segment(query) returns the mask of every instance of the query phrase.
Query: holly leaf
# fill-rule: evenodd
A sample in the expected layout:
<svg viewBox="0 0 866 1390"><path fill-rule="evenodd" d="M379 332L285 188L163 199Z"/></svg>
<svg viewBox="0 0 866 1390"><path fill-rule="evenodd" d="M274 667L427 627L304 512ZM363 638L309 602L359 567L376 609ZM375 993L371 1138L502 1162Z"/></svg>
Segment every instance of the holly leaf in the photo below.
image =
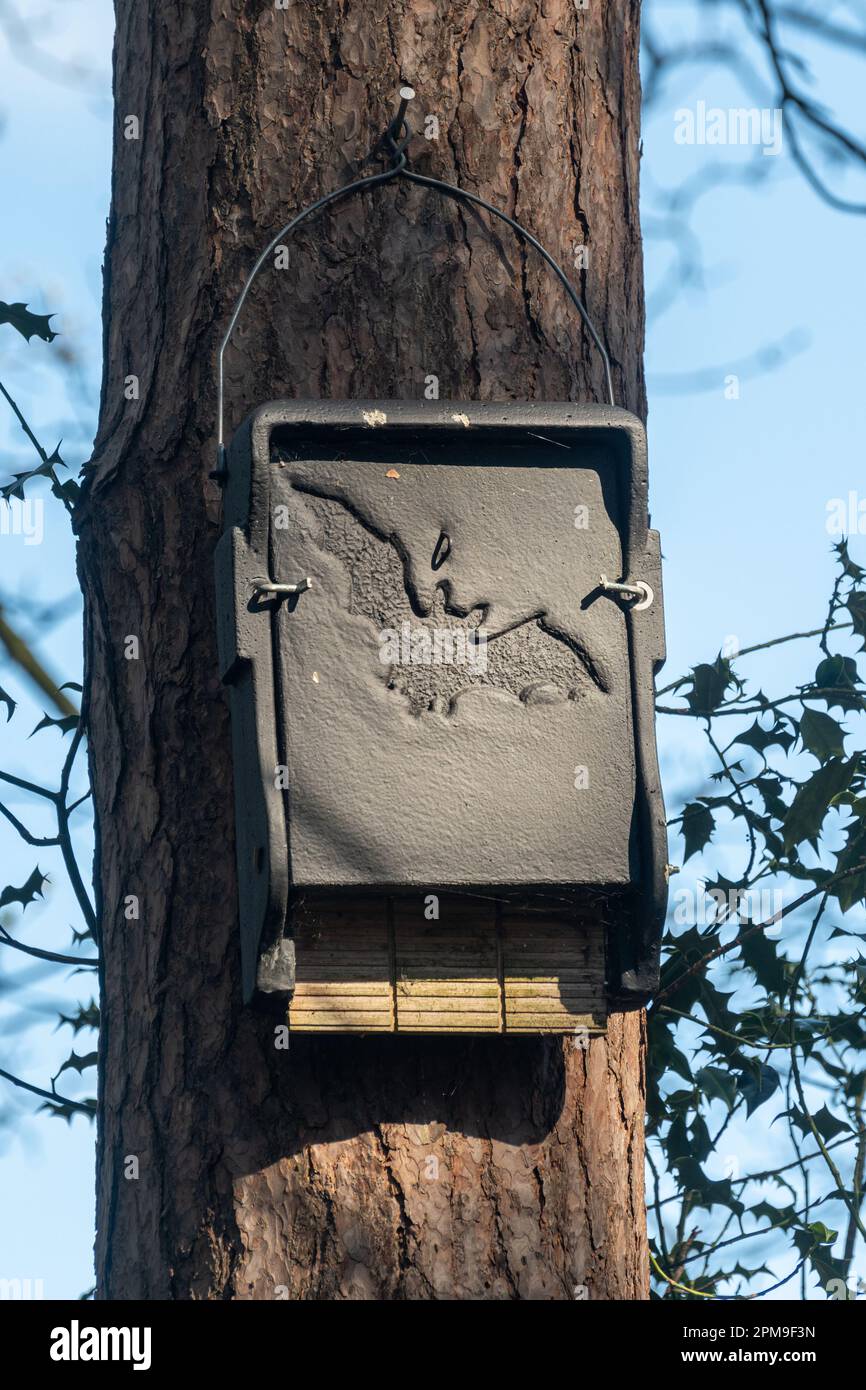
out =
<svg viewBox="0 0 866 1390"><path fill-rule="evenodd" d="M781 722L777 720L772 728L768 730L763 728L756 719L748 730L735 739L731 746L738 744L746 745L762 755L771 746L780 746L787 752L795 740L795 736L787 730Z"/></svg>
<svg viewBox="0 0 866 1390"><path fill-rule="evenodd" d="M660 1022L660 1016L654 1012L653 1017L657 1020L652 1030L652 1040L653 1054L656 1059L656 1076L660 1076L663 1072L672 1071L691 1084L693 1079L690 1061L676 1045L670 1027L666 1024Z"/></svg>
<svg viewBox="0 0 866 1390"><path fill-rule="evenodd" d="M765 1219L773 1225L782 1228L790 1224L795 1219L796 1213L795 1207L791 1204L783 1208L777 1207L768 1201L764 1200L751 1207L751 1214L758 1221Z"/></svg>
<svg viewBox="0 0 866 1390"><path fill-rule="evenodd" d="M739 682L733 672L730 661L720 655L713 664L702 663L692 669L690 677L680 682L678 687L684 685L690 685L684 696L692 713L702 715L710 714L721 704L728 688L733 684L739 686Z"/></svg>
<svg viewBox="0 0 866 1390"><path fill-rule="evenodd" d="M693 1207L698 1208L709 1209L715 1205L725 1206L738 1217L743 1215L745 1208L743 1203L734 1196L732 1182L728 1179L713 1181L706 1175L698 1162L688 1154L671 1158L671 1166L676 1172L682 1186L690 1191Z"/></svg>
<svg viewBox="0 0 866 1390"><path fill-rule="evenodd" d="M715 826L713 815L707 806L699 802L691 802L685 808L682 816L681 829L685 843L684 861L688 860L692 855L701 851L711 839Z"/></svg>
<svg viewBox="0 0 866 1390"><path fill-rule="evenodd" d="M846 844L837 857L835 872L841 874L850 873L849 877L842 879L829 890L838 901L843 912L847 912L852 906L866 898L866 824L859 819L846 829Z"/></svg>
<svg viewBox="0 0 866 1390"><path fill-rule="evenodd" d="M771 772L755 779L755 784L763 799L767 812L781 822L789 809L782 796L782 782L778 775Z"/></svg>
<svg viewBox="0 0 866 1390"><path fill-rule="evenodd" d="M68 1016L60 1013L58 1027L64 1024L68 1024L75 1034L83 1028L97 1029L99 1025L99 1007L92 999L86 1007L79 1005L76 1013Z"/></svg>
<svg viewBox="0 0 866 1390"><path fill-rule="evenodd" d="M25 303L7 303L0 300L0 324L8 323L20 333L28 342L35 336L49 343L58 335L49 328L50 319L54 314L40 315L31 312Z"/></svg>
<svg viewBox="0 0 866 1390"><path fill-rule="evenodd" d="M772 1123L775 1124L776 1120L784 1118L790 1119L791 1123L798 1129L803 1137L811 1133L808 1119L805 1114L798 1106L794 1105L791 1108L781 1112L777 1115Z"/></svg>
<svg viewBox="0 0 866 1390"><path fill-rule="evenodd" d="M721 1099L729 1112L733 1109L737 1088L736 1080L729 1071L712 1065L708 1065L700 1069L695 1076L695 1082L705 1096L711 1099Z"/></svg>
<svg viewBox="0 0 866 1390"><path fill-rule="evenodd" d="M825 763L830 757L844 757L844 742L845 734L839 723L827 714L806 707L800 722L800 735L804 748L820 761Z"/></svg>
<svg viewBox="0 0 866 1390"><path fill-rule="evenodd" d="M66 716L53 717L45 713L43 718L32 731L30 737L41 730L48 727L55 727L59 729L63 735L74 730L79 722L79 718L78 714Z"/></svg>
<svg viewBox="0 0 866 1390"><path fill-rule="evenodd" d="M70 480L62 484L54 478L54 469L59 466L64 468L68 466L62 458L59 451L62 440L60 440L50 456L43 459L42 463L32 468L13 475L13 481L0 488L0 497L7 501L14 497L24 501L24 486L34 478L43 477L52 479L52 492L61 499L71 484L76 496L80 490L77 484Z"/></svg>
<svg viewBox="0 0 866 1390"><path fill-rule="evenodd" d="M825 1103L819 1111L812 1115L812 1121L818 1132L825 1141L830 1141L841 1133L852 1132L851 1125L840 1120L831 1113Z"/></svg>
<svg viewBox="0 0 866 1390"><path fill-rule="evenodd" d="M838 1232L831 1230L823 1222L814 1222L797 1230L794 1235L794 1241L801 1254L806 1254L819 1245L832 1245L837 1238Z"/></svg>
<svg viewBox="0 0 866 1390"><path fill-rule="evenodd" d="M13 475L13 481L4 485L0 490L0 497L7 501L13 498L23 501L25 496L24 491L25 485L36 477L48 477L51 473L51 467L47 461L35 467Z"/></svg>
<svg viewBox="0 0 866 1390"><path fill-rule="evenodd" d="M779 956L777 943L768 937L765 932L757 932L753 935L746 937L741 944L741 954L743 962L752 970L759 985L770 994L782 995L786 985L785 959Z"/></svg>
<svg viewBox="0 0 866 1390"><path fill-rule="evenodd" d="M851 617L854 633L862 639L862 645L861 650L866 647L866 591L860 590L854 590L848 595L847 604L848 610Z"/></svg>
<svg viewBox="0 0 866 1390"><path fill-rule="evenodd" d="M16 707L16 701L0 686L0 701L6 705L8 710L7 717L7 722L11 719Z"/></svg>
<svg viewBox="0 0 866 1390"><path fill-rule="evenodd" d="M833 548L837 555L844 575L858 582L866 576L866 572L861 567L851 560L846 539L842 538Z"/></svg>
<svg viewBox="0 0 866 1390"><path fill-rule="evenodd" d="M55 1077L54 1082L64 1071L72 1069L80 1075L84 1070L97 1065L98 1053L94 1051L87 1054L79 1055L73 1050L69 1056L59 1069Z"/></svg>
<svg viewBox="0 0 866 1390"><path fill-rule="evenodd" d="M810 1256L809 1262L818 1277L821 1287L831 1292L832 1297L838 1297L838 1290L845 1289L844 1298L855 1296L848 1293L849 1262L843 1258L832 1256L829 1246L820 1245Z"/></svg>
<svg viewBox="0 0 866 1390"><path fill-rule="evenodd" d="M847 1262L832 1255L831 1250L838 1236L838 1232L830 1229L822 1222L815 1222L795 1229L792 1233L793 1242L801 1255L809 1260L810 1265L817 1274L822 1287L827 1288L840 1280L844 1286L848 1273Z"/></svg>
<svg viewBox="0 0 866 1390"><path fill-rule="evenodd" d="M81 1107L85 1108L92 1118L96 1116L96 1101L92 1098L88 1098L80 1102L76 1103L66 1101L46 1102L39 1109L49 1111L52 1116L65 1119L70 1123L73 1117L81 1112Z"/></svg>
<svg viewBox="0 0 866 1390"><path fill-rule="evenodd" d="M750 1063L749 1068L738 1073L739 1090L746 1102L747 1116L769 1099L780 1086L780 1077L774 1069L761 1062Z"/></svg>
<svg viewBox="0 0 866 1390"><path fill-rule="evenodd" d="M815 675L815 686L826 692L839 692L835 697L829 693L820 697L826 701L828 708L838 707L844 709L856 708L861 701L857 686L860 682L856 663L852 658L836 655L824 659L820 662Z"/></svg>
<svg viewBox="0 0 866 1390"><path fill-rule="evenodd" d="M819 832L832 802L835 798L848 789L859 764L859 757L846 760L832 758L823 765L805 782L800 785L785 819L784 830L784 845L787 852L804 841L816 846Z"/></svg>
<svg viewBox="0 0 866 1390"><path fill-rule="evenodd" d="M21 904L23 910L38 897L43 897L42 888L47 879L37 866L26 881L21 887L5 886L0 894L0 908L4 907L16 902Z"/></svg>

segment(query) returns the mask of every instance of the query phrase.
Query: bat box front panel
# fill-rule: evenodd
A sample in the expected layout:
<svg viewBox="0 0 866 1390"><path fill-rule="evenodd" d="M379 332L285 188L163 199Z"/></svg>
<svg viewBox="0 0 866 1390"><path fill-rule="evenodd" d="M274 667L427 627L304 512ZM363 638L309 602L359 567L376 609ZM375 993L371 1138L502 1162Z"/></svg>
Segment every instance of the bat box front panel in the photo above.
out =
<svg viewBox="0 0 866 1390"><path fill-rule="evenodd" d="M387 431L381 426L317 437L304 427L283 428L272 437L271 572L276 580L310 575L313 587L277 613L275 646L287 773L291 878L297 886L624 883L634 875L631 850L635 779L628 644L623 610L605 595L585 604L603 574L621 574L623 506L616 470L598 443L577 450L519 434L502 438L494 432Z"/></svg>

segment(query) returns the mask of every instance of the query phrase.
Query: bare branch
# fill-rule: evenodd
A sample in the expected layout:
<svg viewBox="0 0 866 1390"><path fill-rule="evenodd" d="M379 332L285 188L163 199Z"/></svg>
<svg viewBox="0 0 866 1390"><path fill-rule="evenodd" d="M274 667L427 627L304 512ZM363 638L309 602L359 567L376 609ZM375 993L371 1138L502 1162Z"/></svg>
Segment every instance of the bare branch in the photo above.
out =
<svg viewBox="0 0 866 1390"><path fill-rule="evenodd" d="M33 957L56 963L67 964L78 967L98 968L99 963L98 958L81 958L61 953L52 952L23 943L13 937L0 925L0 945L6 945Z"/></svg>
<svg viewBox="0 0 866 1390"><path fill-rule="evenodd" d="M28 844L34 847L43 847L58 846L60 842L58 837L36 837L27 828L4 804L0 801L0 812L13 826L21 838Z"/></svg>
<svg viewBox="0 0 866 1390"><path fill-rule="evenodd" d="M0 1076L15 1086L55 1104L59 1105L68 1106L92 1117L94 1113L94 1106L60 1095L54 1091L50 1091L27 1082L4 1069L0 1068Z"/></svg>

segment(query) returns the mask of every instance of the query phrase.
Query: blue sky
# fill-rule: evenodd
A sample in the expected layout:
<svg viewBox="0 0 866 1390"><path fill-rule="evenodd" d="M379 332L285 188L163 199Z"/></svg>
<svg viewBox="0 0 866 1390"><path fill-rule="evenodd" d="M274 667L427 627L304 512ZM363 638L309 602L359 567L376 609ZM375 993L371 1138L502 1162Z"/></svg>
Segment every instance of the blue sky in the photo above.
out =
<svg viewBox="0 0 866 1390"><path fill-rule="evenodd" d="M834 573L826 524L828 502L863 484L862 445L866 423L863 339L863 220L831 211L806 187L783 153L767 186L753 192L731 184L704 198L691 221L708 275L706 288L689 290L649 325L647 353L652 514L663 538L669 660L664 681L715 655L727 638L745 645L822 622ZM1 298L30 300L35 311L56 310L63 339L26 346L7 329L0 336L0 379L31 415L49 449L62 433L65 456L75 470L86 459L94 425L99 376L101 261L109 194L111 6L104 0L67 5L40 39L58 55L79 56L104 75L101 98L40 77L14 56L0 37L0 141L7 214L0 226ZM15 1132L0 1131L0 1277L43 1278L46 1297L76 1296L91 1284L93 1131L79 1118L69 1128L17 1100ZM648 226L655 188L676 186L707 158L707 148L679 145L674 138L676 109L703 101L720 107L753 103L729 75L708 70L673 83L645 124L643 174ZM28 547L21 536L0 536L0 587L51 606L75 591L73 547L64 517L48 507L44 544ZM0 731L3 767L36 777L56 777L59 735L51 729L26 740L44 707L5 670L2 681L22 702L15 722ZM37 1082L56 1069L74 1040L45 1022L16 1042L15 1009L0 993L0 1055ZM700 735L683 721L667 720L659 728L668 801L698 788L702 769L709 769ZM58 865L42 912L28 908L27 938L65 950L76 911ZM80 632L74 612L50 630L39 649L60 680L80 677ZM813 50L822 89L838 101L858 99L863 75L850 56ZM741 380L738 400L725 396L725 374L760 349L786 338L800 348L780 369ZM808 679L803 653L795 644L749 666L767 686ZM19 882L36 857L47 872L50 856L24 850L11 830L0 825L0 882ZM45 979L34 998L47 1007L73 990L86 1003L90 981L59 972ZM82 392L63 390L50 365L60 343L80 356ZM30 464L18 432L0 410L0 451L16 467ZM648 288L660 283L670 263L671 248L649 237L646 244ZM711 390L670 392L670 377L708 367ZM754 1130L730 1136L745 1159L767 1141ZM654 6L669 35L686 12L682 5ZM750 149L722 148L716 155L733 165L753 156ZM866 538L853 537L852 554L866 564ZM87 859L85 816L79 842Z"/></svg>

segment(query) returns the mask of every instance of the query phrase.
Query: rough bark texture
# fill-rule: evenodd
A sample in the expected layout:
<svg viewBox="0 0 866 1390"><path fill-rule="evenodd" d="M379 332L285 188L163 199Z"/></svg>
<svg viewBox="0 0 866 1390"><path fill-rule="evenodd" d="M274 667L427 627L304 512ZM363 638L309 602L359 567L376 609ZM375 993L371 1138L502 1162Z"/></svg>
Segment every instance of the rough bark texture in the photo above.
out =
<svg viewBox="0 0 866 1390"><path fill-rule="evenodd" d="M294 211L356 170L390 116L401 81L417 87L413 122L435 115L440 138L413 142L415 167L465 184L517 216L570 266L576 245L589 247L589 269L575 272L613 356L619 402L642 413L643 304L638 216L638 0L609 0L578 10L571 0L320 0L277 9L271 0L216 0L186 4L117 0L116 139L106 269L106 360L100 428L78 527L86 610L87 711L98 823L97 887L105 935L97 1264L102 1298L646 1298L647 1287L643 1183L642 1015L618 1015L584 1053L569 1040L305 1037L275 1051L273 1018L240 1008L227 705L216 677L212 564L221 500L207 473L214 465L215 350L228 313L257 249ZM433 373L444 397L603 399L601 370L569 304L532 251L424 190L391 187L327 214L295 241L290 270L264 272L228 361L229 424L274 395L418 397ZM124 139L125 116L139 116L140 139ZM123 381L138 375L141 398L127 400ZM124 916L127 895L140 898L139 920ZM138 1180L125 1177L124 1156L139 1157ZM126 636L139 637L140 657L127 660Z"/></svg>

